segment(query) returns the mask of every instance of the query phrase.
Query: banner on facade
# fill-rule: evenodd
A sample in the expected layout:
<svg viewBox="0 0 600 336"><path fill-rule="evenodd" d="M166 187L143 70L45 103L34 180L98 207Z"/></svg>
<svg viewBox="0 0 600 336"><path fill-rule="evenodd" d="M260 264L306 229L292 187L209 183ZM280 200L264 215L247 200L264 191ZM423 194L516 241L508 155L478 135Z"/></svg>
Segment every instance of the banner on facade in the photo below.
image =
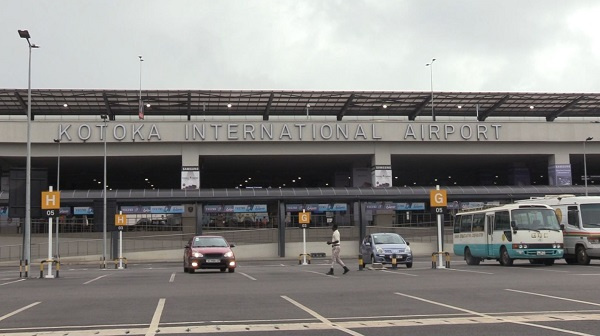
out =
<svg viewBox="0 0 600 336"><path fill-rule="evenodd" d="M392 169L391 165L377 165L372 167L372 178L374 187L383 188L392 187Z"/></svg>
<svg viewBox="0 0 600 336"><path fill-rule="evenodd" d="M183 166L181 174L181 189L185 189L198 190L200 187L200 172L198 166Z"/></svg>

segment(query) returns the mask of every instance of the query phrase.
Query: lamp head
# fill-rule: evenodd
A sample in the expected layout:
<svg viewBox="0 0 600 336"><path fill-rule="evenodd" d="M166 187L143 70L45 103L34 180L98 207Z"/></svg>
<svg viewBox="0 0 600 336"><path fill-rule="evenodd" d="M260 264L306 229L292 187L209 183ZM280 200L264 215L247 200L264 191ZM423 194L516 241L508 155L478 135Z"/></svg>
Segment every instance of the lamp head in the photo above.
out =
<svg viewBox="0 0 600 336"><path fill-rule="evenodd" d="M56 143L60 143L60 139L54 139L52 140Z"/></svg>
<svg viewBox="0 0 600 336"><path fill-rule="evenodd" d="M106 120L108 116L105 114L103 114L99 117L101 117L101 119Z"/></svg>
<svg viewBox="0 0 600 336"><path fill-rule="evenodd" d="M28 31L29 30L18 30L19 35L21 38L30 39L31 37Z"/></svg>
<svg viewBox="0 0 600 336"><path fill-rule="evenodd" d="M593 137L588 137L588 139L587 137L585 141L589 141L593 140Z"/></svg>

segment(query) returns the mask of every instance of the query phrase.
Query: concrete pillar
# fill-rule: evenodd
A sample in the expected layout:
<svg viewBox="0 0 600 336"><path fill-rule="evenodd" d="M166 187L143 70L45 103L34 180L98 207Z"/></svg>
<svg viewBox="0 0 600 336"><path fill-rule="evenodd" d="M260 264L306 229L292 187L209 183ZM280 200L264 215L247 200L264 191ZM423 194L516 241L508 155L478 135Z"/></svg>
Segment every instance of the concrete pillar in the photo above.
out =
<svg viewBox="0 0 600 336"><path fill-rule="evenodd" d="M549 185L572 185L572 176L570 160L569 153L557 153L549 156L548 165L548 173Z"/></svg>

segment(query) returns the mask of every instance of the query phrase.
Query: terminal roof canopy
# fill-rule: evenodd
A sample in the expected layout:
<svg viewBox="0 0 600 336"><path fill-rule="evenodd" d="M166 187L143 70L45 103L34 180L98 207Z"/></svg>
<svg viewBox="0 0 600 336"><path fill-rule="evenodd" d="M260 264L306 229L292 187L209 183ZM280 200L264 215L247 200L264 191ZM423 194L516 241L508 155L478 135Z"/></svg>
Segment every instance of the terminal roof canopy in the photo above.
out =
<svg viewBox="0 0 600 336"><path fill-rule="evenodd" d="M143 108L146 116L178 116L187 118L207 116L219 117L242 116L256 116L268 121L271 116L283 117L308 116L332 117L340 121L345 117L366 117L370 118L405 117L409 120L417 120L421 117L430 117L432 105L431 92L392 91L282 91L186 90L143 90L140 99L151 106ZM600 93L531 93L509 92L434 92L433 103L436 117L470 117L483 121L490 117L527 117L544 118L549 122L561 117L600 117ZM32 91L32 116L91 116L108 115L111 121L123 116L131 117L138 115L140 96L138 90L97 90L41 89ZM0 89L0 116L15 115L27 115L27 89Z"/></svg>

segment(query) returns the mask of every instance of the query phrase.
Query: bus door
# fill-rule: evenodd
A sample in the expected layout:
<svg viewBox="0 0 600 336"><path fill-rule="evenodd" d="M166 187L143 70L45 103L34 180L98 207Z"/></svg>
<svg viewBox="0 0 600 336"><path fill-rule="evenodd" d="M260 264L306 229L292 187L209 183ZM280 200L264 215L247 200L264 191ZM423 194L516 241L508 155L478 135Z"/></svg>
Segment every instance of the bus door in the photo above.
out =
<svg viewBox="0 0 600 336"><path fill-rule="evenodd" d="M488 256L493 256L494 254L494 246L493 248L494 243L493 239L494 227L494 216L493 214L490 214L486 215L486 223L485 228L487 240L486 242L487 248L487 252Z"/></svg>

